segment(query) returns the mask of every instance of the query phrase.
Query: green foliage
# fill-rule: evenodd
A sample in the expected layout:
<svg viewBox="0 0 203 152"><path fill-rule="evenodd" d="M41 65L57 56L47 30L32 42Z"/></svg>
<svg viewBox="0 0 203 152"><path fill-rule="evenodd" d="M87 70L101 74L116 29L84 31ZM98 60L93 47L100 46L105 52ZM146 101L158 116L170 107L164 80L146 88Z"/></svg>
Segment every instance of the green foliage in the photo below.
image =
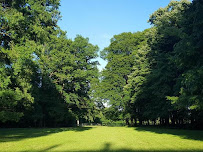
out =
<svg viewBox="0 0 203 152"><path fill-rule="evenodd" d="M133 68L135 57L136 59L135 53L136 51L145 40L144 32L139 32L135 33L123 33L119 35L115 35L111 40L111 44L101 52L102 57L108 61L108 63L104 70L103 69L102 74L100 88L102 91L101 93L105 100L104 101L108 102L112 107L111 106L112 111L108 114L111 118L113 120L123 118L119 116L125 111L124 95L125 97L124 90L123 92L124 87L128 82L128 76L132 71L132 66ZM119 117L118 116L121 118L116 118L114 117Z"/></svg>
<svg viewBox="0 0 203 152"><path fill-rule="evenodd" d="M113 37L109 46L100 52L100 56L109 62L104 70L99 73L97 68L98 62L94 60L98 55L99 48L89 43L89 39L79 35L73 40L68 39L65 32L58 27L57 23L60 18L59 5L59 0L41 0L37 1L33 0L3 0L0 4L0 100L0 123L4 126L41 126L71 126L78 120L88 122L111 122L125 121L127 125L136 125L136 123L145 124L156 123L164 125L176 125L193 124L191 125L200 129L203 124L203 92L202 88L203 84L203 28L202 24L203 20L203 5L202 0L194 0L191 2L186 0L176 1L171 1L166 7L158 9L150 16L149 21L153 27L142 32L130 33L122 33Z"/></svg>
<svg viewBox="0 0 203 152"><path fill-rule="evenodd" d="M112 107L108 109L107 115L113 120L119 120L121 115L117 113L122 113L123 119L126 119L126 122L129 126L129 122L136 124L137 120L138 120L140 124L152 122L167 125L171 124L176 125L191 124L195 127L201 128L203 123L201 119L203 113L202 107L203 103L202 92L203 79L202 66L202 33L203 5L201 0L194 0L192 3L186 0L179 1L171 1L165 8L161 8L156 11L150 16L149 21L153 26L153 27L141 33L129 34L131 33L124 33L116 36L112 39L109 47L104 49L101 56L108 61L108 63L104 71L102 71L101 84L103 99L99 101L108 101Z"/></svg>
<svg viewBox="0 0 203 152"><path fill-rule="evenodd" d="M59 5L59 0L39 0L15 1L10 0L1 2L0 11L0 19L1 23L0 28L1 31L0 36L1 43L0 50L0 107L0 121L6 124L15 120L19 126L51 126L64 125L69 126L75 124L76 119L83 118L93 121L95 107L93 102L90 98L90 87L93 80L98 78L97 62L92 61L97 55L98 47L89 43L88 39L81 36L77 36L74 41L70 40L65 37L66 33L57 26L57 22L60 18Z"/></svg>

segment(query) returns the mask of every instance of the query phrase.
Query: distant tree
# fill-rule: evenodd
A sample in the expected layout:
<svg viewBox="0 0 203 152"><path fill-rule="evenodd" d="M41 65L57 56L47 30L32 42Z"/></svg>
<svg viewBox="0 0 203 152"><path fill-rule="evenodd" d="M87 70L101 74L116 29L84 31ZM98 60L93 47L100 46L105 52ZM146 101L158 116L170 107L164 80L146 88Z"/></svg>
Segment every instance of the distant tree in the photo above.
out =
<svg viewBox="0 0 203 152"><path fill-rule="evenodd" d="M137 119L141 122L142 122L143 118L142 114L144 113L143 108L145 105L145 101L143 100L145 96L144 91L146 91L146 89L144 87L147 77L150 73L150 62L148 58L148 55L150 51L149 45L148 47L147 43L147 38L145 38L145 41L142 42L139 47L134 53L135 56L134 65L131 72L128 77L128 83L124 86L125 102L125 112L129 115L127 115L131 121L131 125L136 125ZM147 37L147 34L149 30L146 30L146 37Z"/></svg>
<svg viewBox="0 0 203 152"><path fill-rule="evenodd" d="M121 113L117 115L121 115L119 119L123 117L123 119L125 118L124 113L125 109L124 97L125 95L123 91L124 87L128 82L128 75L132 72L132 68L134 64L135 57L134 52L138 49L140 44L145 40L144 35L141 31L136 33L123 33L119 35L115 35L111 40L111 44L101 52L101 55L106 61L107 59L108 63L105 68L102 72L101 85L102 93L104 98L111 106L112 113Z"/></svg>

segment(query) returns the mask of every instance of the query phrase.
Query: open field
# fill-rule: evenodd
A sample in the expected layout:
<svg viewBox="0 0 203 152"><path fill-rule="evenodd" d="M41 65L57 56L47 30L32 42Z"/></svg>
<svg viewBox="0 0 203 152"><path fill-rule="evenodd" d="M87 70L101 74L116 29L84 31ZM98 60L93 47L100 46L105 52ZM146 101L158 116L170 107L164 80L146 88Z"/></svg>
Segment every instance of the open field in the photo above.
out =
<svg viewBox="0 0 203 152"><path fill-rule="evenodd" d="M163 129L144 127L131 128L125 127L85 127L81 128L56 128L34 129L0 129L0 152L13 152L17 151L26 152L46 152L50 151L59 152L73 152L71 151L84 152L88 151L90 152L99 151L106 152L110 151L117 152L135 152L139 151L144 152L176 152L174 151L183 152L187 152L194 151L198 152L203 151L203 131L182 130L170 129Z"/></svg>

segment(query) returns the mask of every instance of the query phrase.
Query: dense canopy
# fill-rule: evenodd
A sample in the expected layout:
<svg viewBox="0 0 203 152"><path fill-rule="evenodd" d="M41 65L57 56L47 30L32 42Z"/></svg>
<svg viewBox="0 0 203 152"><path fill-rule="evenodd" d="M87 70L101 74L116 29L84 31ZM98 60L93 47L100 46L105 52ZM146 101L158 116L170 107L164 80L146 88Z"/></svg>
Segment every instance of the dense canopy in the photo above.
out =
<svg viewBox="0 0 203 152"><path fill-rule="evenodd" d="M100 52L100 56L109 63L100 73L97 68L98 62L96 59L99 53L99 47L89 43L89 39L79 35L73 40L67 38L65 31L61 30L57 23L60 18L59 6L60 4L59 0L3 0L0 4L0 105L0 125L12 127L43 127L72 126L76 125L76 120L81 122L110 123L120 123L124 122L128 125L158 125L199 128L203 128L203 15L203 1L199 0L187 1L189 0L172 1L165 7L159 9L152 14L148 21L153 26L141 32L132 33L126 32L116 35L112 38L109 46L105 48Z"/></svg>

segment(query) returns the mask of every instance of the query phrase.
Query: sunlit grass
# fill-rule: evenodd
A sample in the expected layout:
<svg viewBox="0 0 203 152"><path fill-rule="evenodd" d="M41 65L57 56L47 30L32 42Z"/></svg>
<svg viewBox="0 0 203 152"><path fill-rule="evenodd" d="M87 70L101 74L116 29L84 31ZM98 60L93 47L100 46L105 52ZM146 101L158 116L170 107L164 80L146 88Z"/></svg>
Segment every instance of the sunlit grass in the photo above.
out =
<svg viewBox="0 0 203 152"><path fill-rule="evenodd" d="M16 151L27 152L31 151L36 152L44 152L48 151L61 152L67 152L76 151L80 152L91 151L89 152L98 151L110 151L120 152L124 151L129 152L143 151L141 152L153 151L157 152L159 151L170 152L179 151L183 152L196 151L198 152L203 151L203 131L180 130L170 129L161 129L144 127L140 128L116 127L85 127L83 128L69 128L27 129L0 129L0 152L7 152L5 151L14 152Z"/></svg>

